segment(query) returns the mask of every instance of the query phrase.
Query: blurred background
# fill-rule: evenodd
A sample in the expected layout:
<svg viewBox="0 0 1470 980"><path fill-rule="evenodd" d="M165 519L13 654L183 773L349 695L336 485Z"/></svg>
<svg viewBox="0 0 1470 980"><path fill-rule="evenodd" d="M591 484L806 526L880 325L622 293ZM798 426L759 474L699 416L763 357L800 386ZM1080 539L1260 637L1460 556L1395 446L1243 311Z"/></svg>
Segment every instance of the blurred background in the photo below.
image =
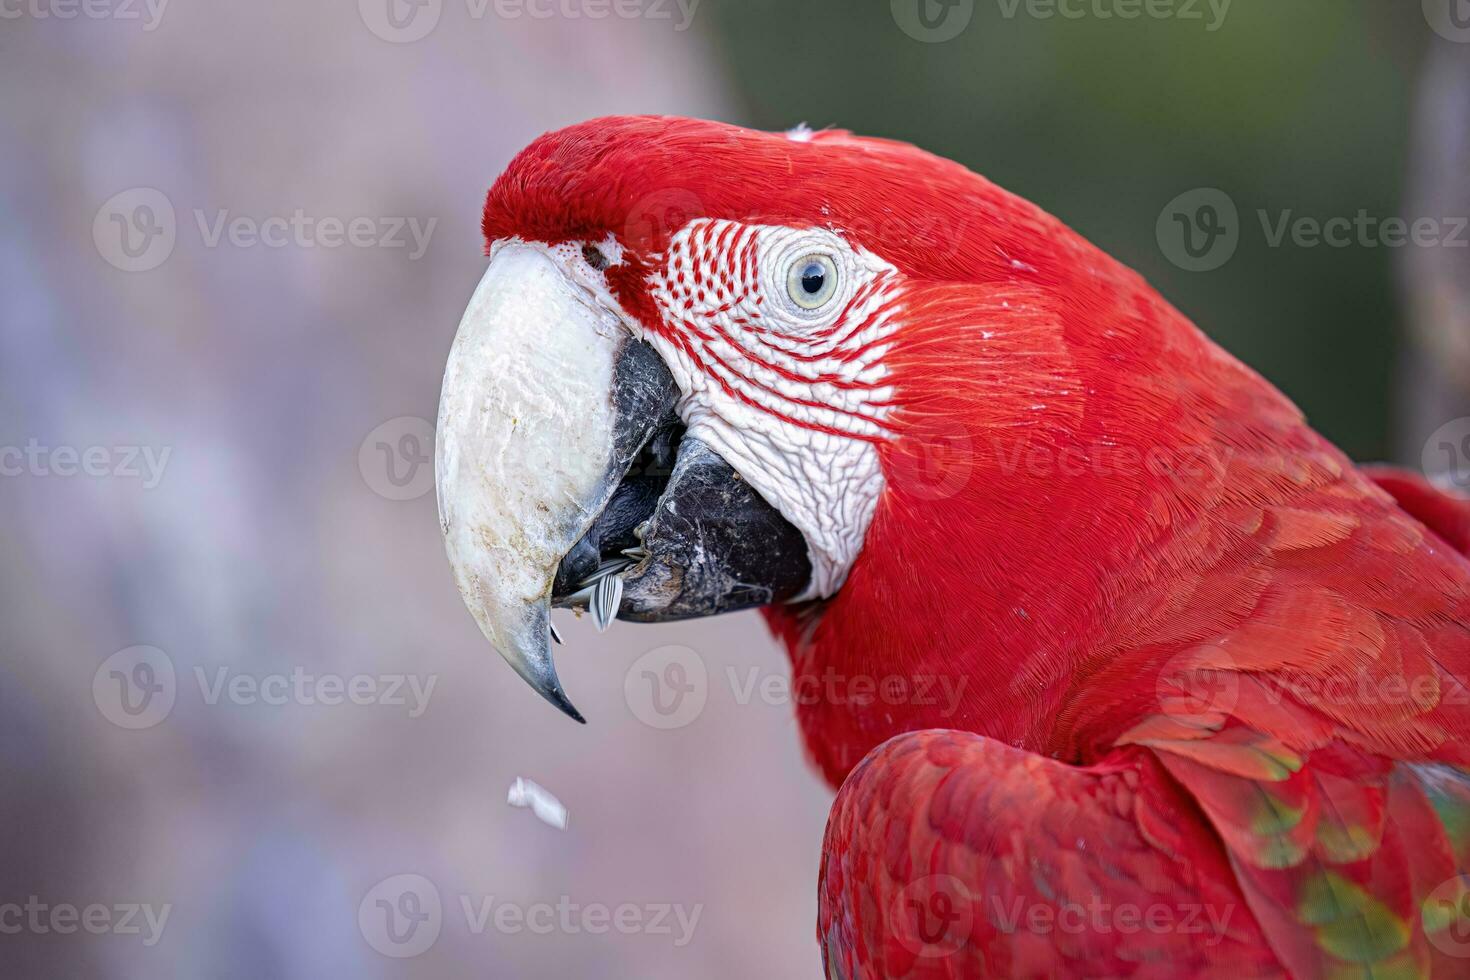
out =
<svg viewBox="0 0 1470 980"><path fill-rule="evenodd" d="M436 529L431 428L448 344L483 264L478 219L484 191L514 153L541 132L602 113L700 114L760 128L836 126L920 143L1043 205L1143 273L1211 335L1274 381L1355 458L1421 462L1436 430L1470 424L1470 6L1459 0L1178 0L1140 9L1126 0L256 0L0 0L0 940L0 974L8 977L817 977L814 919L819 850L830 793L804 763L787 697L785 660L753 613L658 628L563 620L562 677L591 724L576 727L536 698L489 650L455 592ZM570 810L563 832L504 802L515 776L540 781ZM642 680L673 662L689 666L696 693L671 714Z"/></svg>

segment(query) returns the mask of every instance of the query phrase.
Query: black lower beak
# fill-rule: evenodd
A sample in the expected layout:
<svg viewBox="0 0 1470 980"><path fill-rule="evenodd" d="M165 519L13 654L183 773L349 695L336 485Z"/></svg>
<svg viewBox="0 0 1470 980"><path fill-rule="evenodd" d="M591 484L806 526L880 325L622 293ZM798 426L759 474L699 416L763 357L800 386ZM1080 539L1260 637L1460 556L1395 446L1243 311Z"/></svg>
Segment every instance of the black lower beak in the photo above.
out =
<svg viewBox="0 0 1470 980"><path fill-rule="evenodd" d="M810 582L811 568L804 536L703 442L687 436L672 406L673 381L660 357L644 343L628 344L618 363L615 378L619 436L642 441L631 466L600 515L560 562L552 592L553 606L591 608L602 626L612 615L629 621L654 622L702 617L785 601L798 596Z"/></svg>

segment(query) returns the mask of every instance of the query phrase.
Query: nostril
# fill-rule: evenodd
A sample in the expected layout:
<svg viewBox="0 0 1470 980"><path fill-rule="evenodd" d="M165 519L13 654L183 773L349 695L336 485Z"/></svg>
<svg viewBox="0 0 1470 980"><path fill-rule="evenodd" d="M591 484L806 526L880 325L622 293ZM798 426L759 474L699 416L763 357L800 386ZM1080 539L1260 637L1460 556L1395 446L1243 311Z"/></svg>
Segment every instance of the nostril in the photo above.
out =
<svg viewBox="0 0 1470 980"><path fill-rule="evenodd" d="M584 260L593 270L602 271L608 267L608 260L602 249L590 244L582 246L581 254Z"/></svg>

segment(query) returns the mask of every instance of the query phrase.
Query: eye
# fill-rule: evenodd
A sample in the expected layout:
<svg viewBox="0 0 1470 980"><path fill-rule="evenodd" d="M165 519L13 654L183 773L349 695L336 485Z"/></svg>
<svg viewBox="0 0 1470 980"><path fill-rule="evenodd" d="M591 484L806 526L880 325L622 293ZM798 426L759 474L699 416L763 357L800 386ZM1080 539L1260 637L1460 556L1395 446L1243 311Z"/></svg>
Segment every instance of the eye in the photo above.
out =
<svg viewBox="0 0 1470 980"><path fill-rule="evenodd" d="M602 271L608 267L608 260L601 248L589 244L583 246L581 253L584 260L593 270Z"/></svg>
<svg viewBox="0 0 1470 980"><path fill-rule="evenodd" d="M787 277L787 292L792 301L804 310L816 310L825 305L836 294L838 274L836 265L828 255L813 252L796 259L789 267Z"/></svg>

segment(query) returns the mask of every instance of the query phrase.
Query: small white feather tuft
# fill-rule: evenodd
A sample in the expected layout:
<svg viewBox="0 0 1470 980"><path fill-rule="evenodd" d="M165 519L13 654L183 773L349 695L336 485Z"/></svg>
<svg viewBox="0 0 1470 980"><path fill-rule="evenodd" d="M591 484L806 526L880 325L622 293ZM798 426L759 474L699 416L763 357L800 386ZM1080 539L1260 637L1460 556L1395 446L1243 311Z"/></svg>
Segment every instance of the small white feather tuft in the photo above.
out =
<svg viewBox="0 0 1470 980"><path fill-rule="evenodd" d="M522 808L530 808L538 819L550 826L560 829L565 829L567 825L567 811L557 798L534 781L518 776L509 789L507 799L509 805Z"/></svg>

